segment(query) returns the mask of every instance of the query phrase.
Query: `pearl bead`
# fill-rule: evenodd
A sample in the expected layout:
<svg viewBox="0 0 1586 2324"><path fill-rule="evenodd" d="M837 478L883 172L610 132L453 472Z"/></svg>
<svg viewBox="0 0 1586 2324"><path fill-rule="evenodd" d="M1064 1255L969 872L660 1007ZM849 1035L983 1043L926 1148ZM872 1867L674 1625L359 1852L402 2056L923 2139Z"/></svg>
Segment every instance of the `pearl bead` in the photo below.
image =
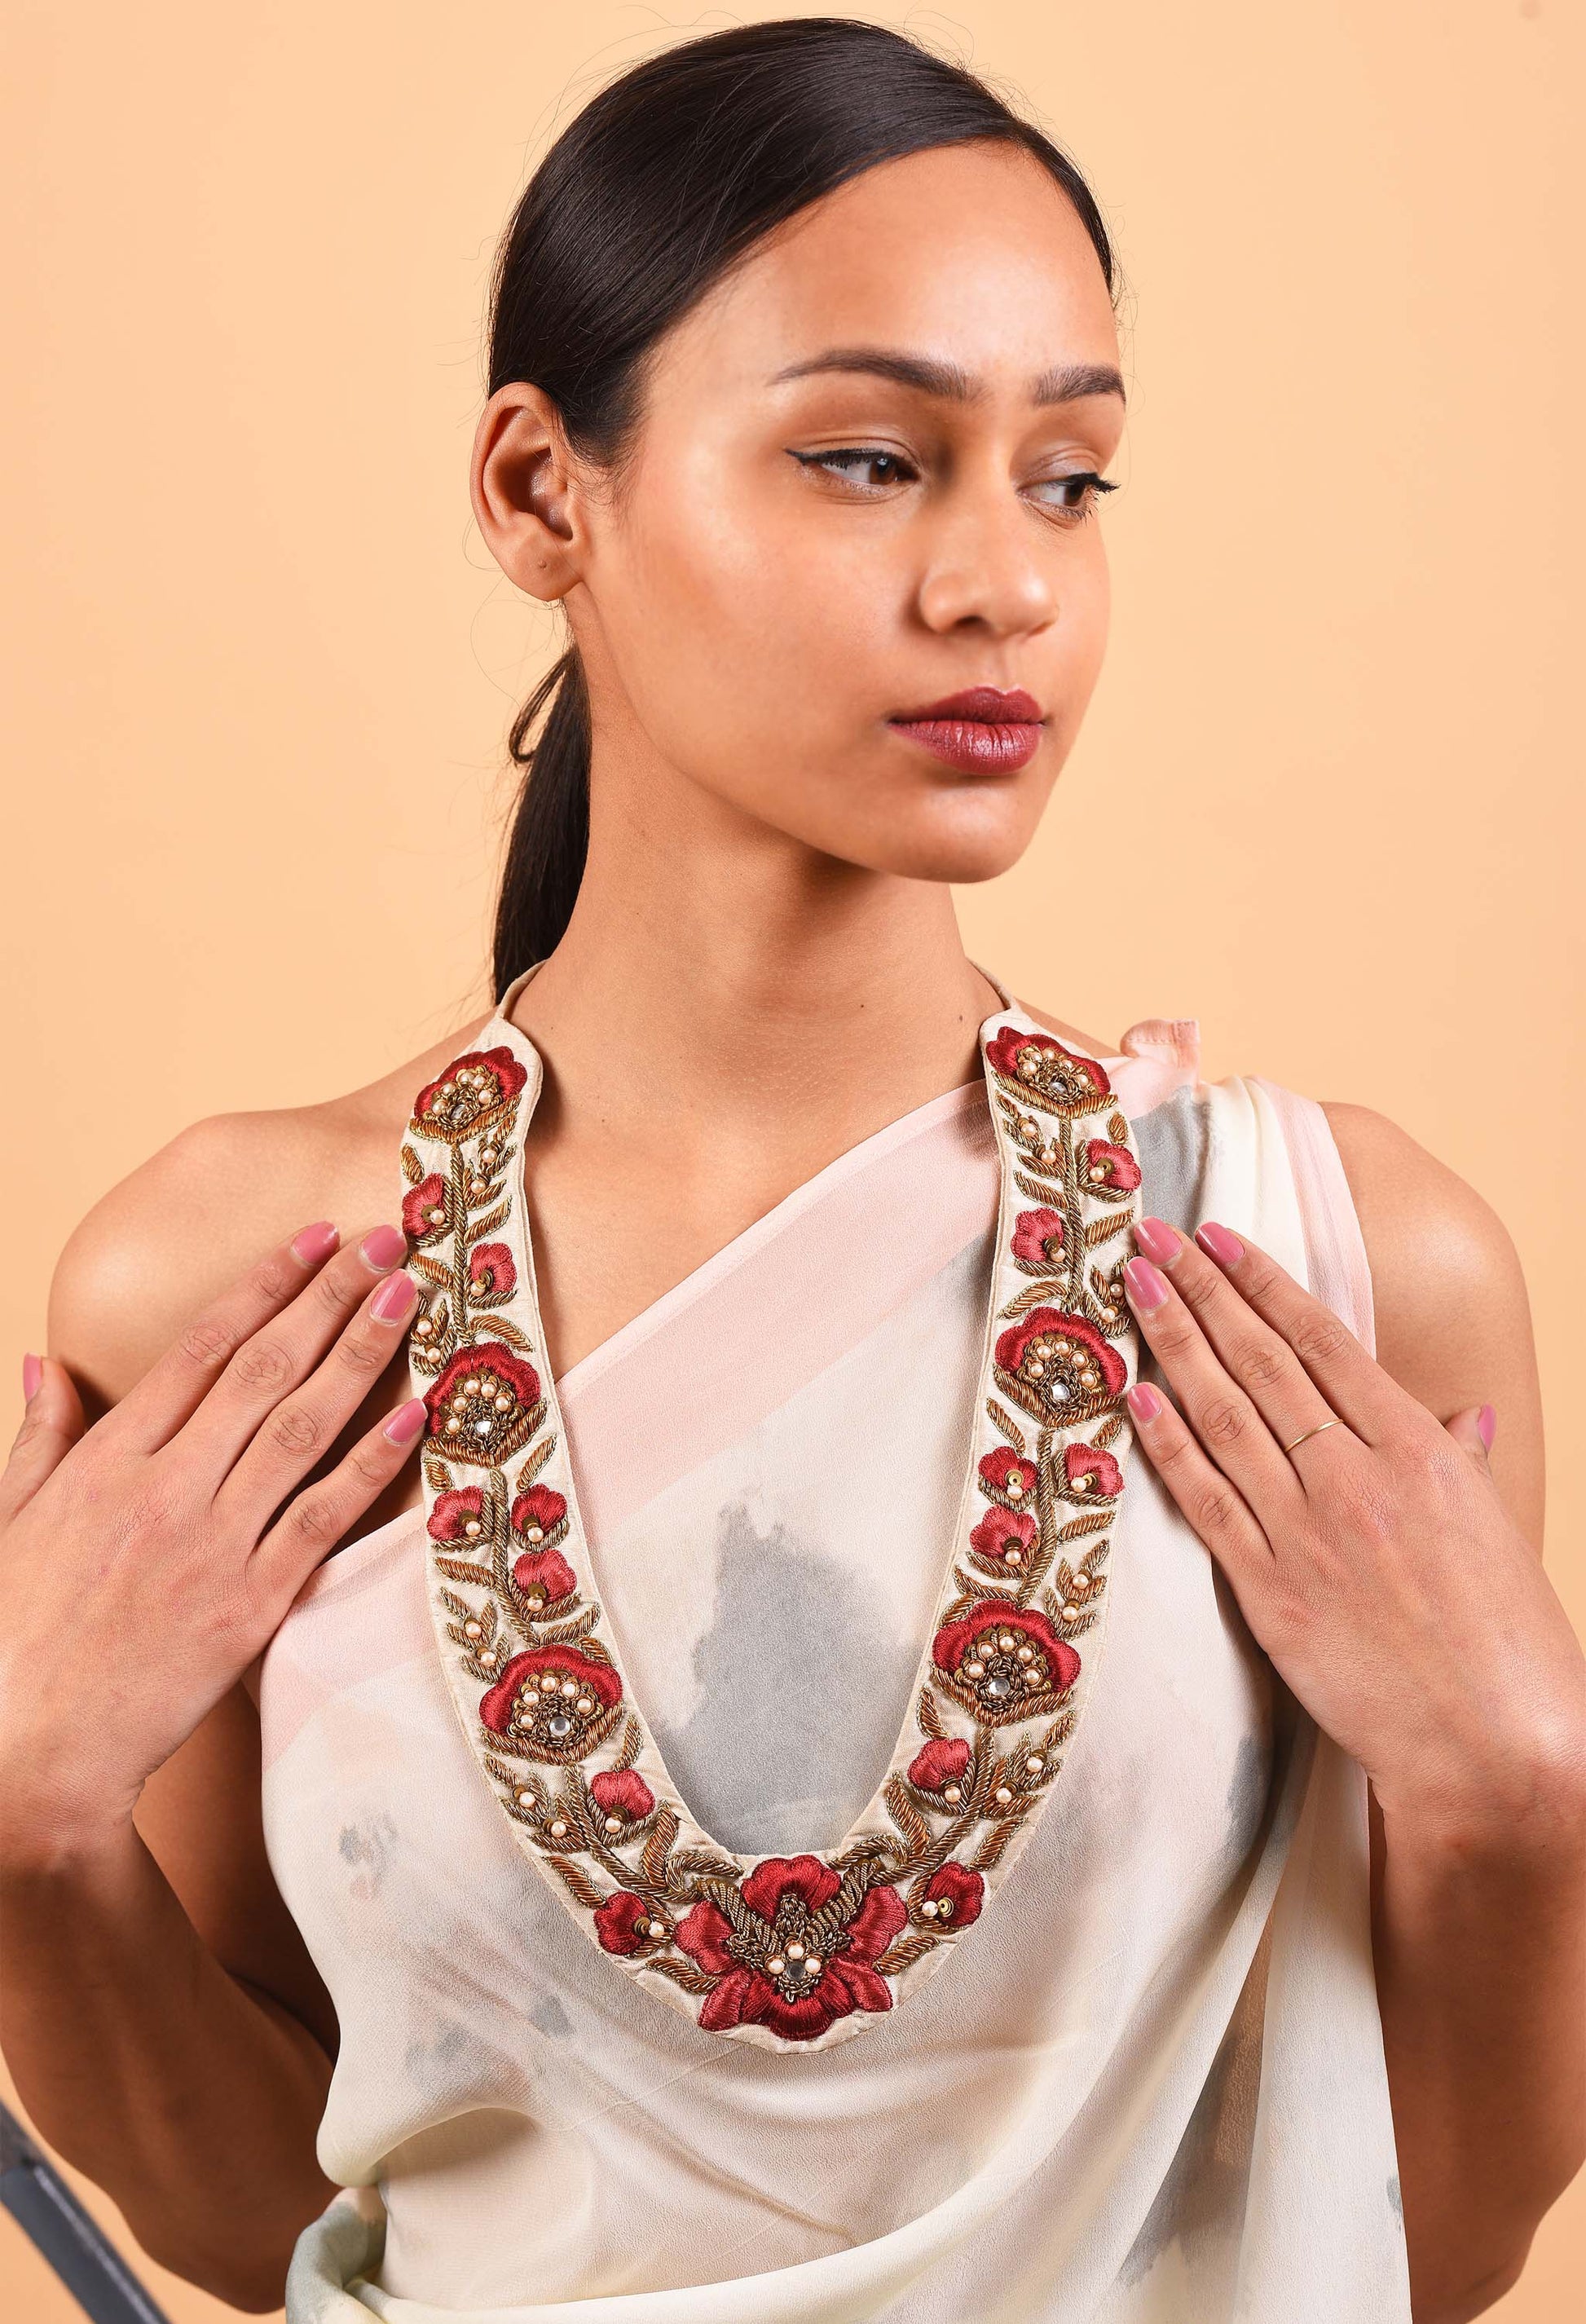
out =
<svg viewBox="0 0 1586 2324"><path fill-rule="evenodd" d="M1004 1553L1006 1563L1012 1567L1021 1566L1023 1562L1023 1553L1016 1546L1010 1546Z"/></svg>
<svg viewBox="0 0 1586 2324"><path fill-rule="evenodd" d="M554 1677L548 1674L542 1674L537 1683L541 1693L547 1696L555 1695L558 1692L558 1682Z"/></svg>
<svg viewBox="0 0 1586 2324"><path fill-rule="evenodd" d="M462 1392L465 1396L476 1397L481 1393L481 1383L476 1376L465 1380Z"/></svg>
<svg viewBox="0 0 1586 2324"><path fill-rule="evenodd" d="M1079 1609L1078 1606L1073 1603L1065 1603L1061 1610L1063 1619L1066 1621L1075 1618Z"/></svg>
<svg viewBox="0 0 1586 2324"><path fill-rule="evenodd" d="M527 1600L528 1605L532 1609L537 1609L544 1606L546 1600L542 1592L537 1591L530 1594Z"/></svg>
<svg viewBox="0 0 1586 2324"><path fill-rule="evenodd" d="M565 1836L567 1829L566 1821L559 1819L551 1823L549 1830L551 1836L558 1839Z"/></svg>
<svg viewBox="0 0 1586 2324"><path fill-rule="evenodd" d="M531 1806L534 1803L534 1794L527 1790L519 1790L515 1794L517 1804L526 1808Z"/></svg>
<svg viewBox="0 0 1586 2324"><path fill-rule="evenodd" d="M1038 1754L1033 1754L1027 1757L1026 1766L1028 1771L1033 1773L1040 1773L1045 1766L1044 1757Z"/></svg>
<svg viewBox="0 0 1586 2324"><path fill-rule="evenodd" d="M579 1696L576 1701L575 1707L581 1715L587 1715L594 1708L593 1699L586 1696Z"/></svg>
<svg viewBox="0 0 1586 2324"><path fill-rule="evenodd" d="M478 1637L484 1635L482 1623L475 1619L471 1619L464 1623L465 1635L471 1637Z"/></svg>
<svg viewBox="0 0 1586 2324"><path fill-rule="evenodd" d="M818 1975L822 1967L821 1958L814 1953L807 1957L805 1963L806 1974L813 1978Z"/></svg>
<svg viewBox="0 0 1586 2324"><path fill-rule="evenodd" d="M433 1331L433 1325L428 1317L420 1318L414 1327L415 1334L420 1338L430 1336Z"/></svg>
<svg viewBox="0 0 1586 2324"><path fill-rule="evenodd" d="M1004 1489L1008 1498L1015 1499L1021 1498L1025 1489L1022 1480L1016 1475L1010 1475Z"/></svg>
<svg viewBox="0 0 1586 2324"><path fill-rule="evenodd" d="M1015 1637L1010 1632L1003 1631L999 1636L999 1647L1004 1651L1012 1651L1017 1642Z"/></svg>
<svg viewBox="0 0 1586 2324"><path fill-rule="evenodd" d="M531 1542L539 1542L544 1539L544 1530L537 1525L532 1525L525 1529L525 1538Z"/></svg>
<svg viewBox="0 0 1586 2324"><path fill-rule="evenodd" d="M937 1917L938 1907L936 1900L927 1899L921 1904L920 1910L922 1916L931 1920Z"/></svg>
<svg viewBox="0 0 1586 2324"><path fill-rule="evenodd" d="M955 1804L962 1800L962 1790L958 1784L951 1784L945 1788L943 1797L946 1802Z"/></svg>
<svg viewBox="0 0 1586 2324"><path fill-rule="evenodd" d="M994 1794L997 1803L1006 1805L1010 1802L1013 1795L1011 1790L1005 1785L998 1787Z"/></svg>
<svg viewBox="0 0 1586 2324"><path fill-rule="evenodd" d="M487 1167L493 1165L496 1159L496 1151L493 1147L487 1146L481 1149L481 1161Z"/></svg>
<svg viewBox="0 0 1586 2324"><path fill-rule="evenodd" d="M577 1692L576 1682L569 1678L561 1682L560 1692L564 1697L572 1698L576 1696Z"/></svg>
<svg viewBox="0 0 1586 2324"><path fill-rule="evenodd" d="M787 1947L788 1959L800 1960L805 1958L805 1949L802 1943L795 1941Z"/></svg>
<svg viewBox="0 0 1586 2324"><path fill-rule="evenodd" d="M445 1213L443 1208L437 1207L428 1211L425 1214L428 1222L434 1224L444 1223Z"/></svg>
<svg viewBox="0 0 1586 2324"><path fill-rule="evenodd" d="M1024 1683L1028 1688L1035 1689L1040 1687L1043 1682L1039 1674L1032 1669L1023 1674Z"/></svg>
<svg viewBox="0 0 1586 2324"><path fill-rule="evenodd" d="M460 1433L461 1429L461 1422L453 1416L447 1419L446 1425L446 1433L449 1434Z"/></svg>
<svg viewBox="0 0 1586 2324"><path fill-rule="evenodd" d="M494 1648L487 1647L481 1650L476 1657L482 1666L488 1668L493 1666L497 1659L497 1653Z"/></svg>
<svg viewBox="0 0 1586 2324"><path fill-rule="evenodd" d="M653 1920L647 1924L647 1932L651 1938L659 1939L665 1935L664 1924L659 1921Z"/></svg>
<svg viewBox="0 0 1586 2324"><path fill-rule="evenodd" d="M784 1972L786 1964L781 1956L772 1956L765 1964L767 1973L773 1977L779 1977Z"/></svg>
<svg viewBox="0 0 1586 2324"><path fill-rule="evenodd" d="M981 1660L971 1660L964 1665L965 1673L972 1677L978 1677L983 1674L985 1665Z"/></svg>
<svg viewBox="0 0 1586 2324"><path fill-rule="evenodd" d="M465 1536L469 1538L475 1538L480 1536L483 1529L479 1520L470 1518L466 1523L464 1528Z"/></svg>
<svg viewBox="0 0 1586 2324"><path fill-rule="evenodd" d="M622 1819L618 1816L613 1814L607 1816L604 1820L604 1828L608 1832L614 1833L622 1830Z"/></svg>

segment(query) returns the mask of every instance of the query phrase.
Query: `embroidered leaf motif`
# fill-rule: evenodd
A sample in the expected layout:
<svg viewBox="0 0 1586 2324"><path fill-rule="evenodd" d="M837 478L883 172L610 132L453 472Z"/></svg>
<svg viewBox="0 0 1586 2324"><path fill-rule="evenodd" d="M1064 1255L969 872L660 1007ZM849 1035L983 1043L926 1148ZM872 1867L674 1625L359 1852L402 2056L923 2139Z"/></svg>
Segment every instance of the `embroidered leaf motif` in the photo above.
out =
<svg viewBox="0 0 1586 2324"><path fill-rule="evenodd" d="M741 1868L737 1860L705 1847L692 1847L677 1851L671 1860L671 1871L678 1876L708 1875L731 1880L740 1877Z"/></svg>
<svg viewBox="0 0 1586 2324"><path fill-rule="evenodd" d="M573 1619L546 1628L541 1635L545 1644L564 1644L585 1638L599 1620L599 1608L591 1606Z"/></svg>
<svg viewBox="0 0 1586 2324"><path fill-rule="evenodd" d="M452 1579L479 1586L489 1587L493 1578L489 1567L462 1559L450 1557L438 1552L434 1561L437 1570Z"/></svg>
<svg viewBox="0 0 1586 2324"><path fill-rule="evenodd" d="M492 1233L505 1222L511 1212L511 1203L503 1204L485 1216L480 1217L473 1222L470 1230L470 1239L482 1238Z"/></svg>
<svg viewBox="0 0 1586 2324"><path fill-rule="evenodd" d="M401 1167L410 1186L420 1184L424 1175L422 1165L411 1147L404 1142L401 1149Z"/></svg>
<svg viewBox="0 0 1586 2324"><path fill-rule="evenodd" d="M432 1284L443 1288L451 1288L451 1277L448 1271L428 1253L420 1251L410 1255L406 1262L408 1270L419 1274Z"/></svg>
<svg viewBox="0 0 1586 2324"><path fill-rule="evenodd" d="M647 1961L643 1966L659 1972L673 1981L684 1990L694 1995L708 1994L714 1989L718 1980L715 1976L671 1957L659 1956Z"/></svg>
<svg viewBox="0 0 1586 2324"><path fill-rule="evenodd" d="M427 1452L422 1462L426 1480L433 1490L438 1493L450 1489L451 1478L449 1470L438 1455Z"/></svg>
<svg viewBox="0 0 1586 2324"><path fill-rule="evenodd" d="M988 1416L999 1431L1021 1455L1027 1452L1027 1438L1024 1431L995 1398L989 1398L986 1406Z"/></svg>
<svg viewBox="0 0 1586 2324"><path fill-rule="evenodd" d="M627 1771L635 1765L643 1747L643 1734L639 1721L630 1711L625 1722L623 1738L614 1766L618 1772Z"/></svg>
<svg viewBox="0 0 1586 2324"><path fill-rule="evenodd" d="M973 1859L971 1868L983 1873L993 1868L1000 1860L1024 1818L1022 1810L1003 1816L988 1836Z"/></svg>
<svg viewBox="0 0 1586 2324"><path fill-rule="evenodd" d="M936 1935L920 1932L900 1939L876 1960L873 1965L875 1971L882 1977L895 1978L914 1962L936 1948L940 1941Z"/></svg>
<svg viewBox="0 0 1586 2324"><path fill-rule="evenodd" d="M459 1622L472 1618L471 1610L467 1603L460 1599L454 1592L442 1589L439 1593L442 1602Z"/></svg>
<svg viewBox="0 0 1586 2324"><path fill-rule="evenodd" d="M1113 1522L1114 1511L1109 1510L1093 1512L1072 1520L1063 1526L1056 1536L1059 1542L1067 1542L1106 1528Z"/></svg>
<svg viewBox="0 0 1586 2324"><path fill-rule="evenodd" d="M517 1489L521 1491L526 1489L538 1475L556 1448L557 1441L555 1434L551 1433L531 1447L525 1456L518 1473Z"/></svg>
<svg viewBox="0 0 1586 2324"><path fill-rule="evenodd" d="M929 1836L928 1828L909 1799L904 1780L895 1774L889 1781L884 1794L889 1812L912 1853L921 1853L928 1847Z"/></svg>
<svg viewBox="0 0 1586 2324"><path fill-rule="evenodd" d="M1108 1137L1112 1143L1120 1146L1126 1145L1128 1140L1129 1125L1125 1117L1120 1111L1115 1111L1108 1120Z"/></svg>
<svg viewBox="0 0 1586 2324"><path fill-rule="evenodd" d="M1065 1294L1061 1280L1047 1274L1018 1294L1000 1311L1002 1316L1011 1319L1031 1307L1062 1299Z"/></svg>
<svg viewBox="0 0 1586 2324"><path fill-rule="evenodd" d="M664 1881L667 1859L679 1830L679 1820L671 1807L663 1805L659 1812L642 1852L641 1867L645 1879L659 1885ZM734 1864L732 1870L735 1874L738 1867Z"/></svg>
<svg viewBox="0 0 1586 2324"><path fill-rule="evenodd" d="M921 1732L929 1739L944 1739L944 1731L939 1710L932 1689L927 1685L922 1689L917 1707L917 1719Z"/></svg>
<svg viewBox="0 0 1586 2324"><path fill-rule="evenodd" d="M1092 1442L1095 1449L1105 1449L1111 1444L1122 1429L1123 1422L1121 1416L1115 1413L1104 1420L1096 1431Z"/></svg>
<svg viewBox="0 0 1586 2324"><path fill-rule="evenodd" d="M1118 1214L1097 1217L1089 1222L1084 1230L1084 1241L1086 1249L1093 1249L1120 1233L1132 1222L1130 1213L1124 1212ZM1097 1194L1106 1197L1112 1190L1098 1188Z"/></svg>
<svg viewBox="0 0 1586 2324"><path fill-rule="evenodd" d="M605 1900L604 1893L591 1880L569 1857L544 1849L540 1858L562 1881L578 1904L591 1911L597 1909Z"/></svg>

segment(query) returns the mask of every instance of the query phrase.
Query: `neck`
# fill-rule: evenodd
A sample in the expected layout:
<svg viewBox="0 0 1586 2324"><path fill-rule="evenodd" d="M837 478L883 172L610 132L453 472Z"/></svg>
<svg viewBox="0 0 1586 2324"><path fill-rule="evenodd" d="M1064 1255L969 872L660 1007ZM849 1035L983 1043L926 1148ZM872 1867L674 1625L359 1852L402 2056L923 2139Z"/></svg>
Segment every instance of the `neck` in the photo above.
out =
<svg viewBox="0 0 1586 2324"><path fill-rule="evenodd" d="M689 1126L787 1109L839 1133L857 1121L885 1120L976 1075L978 1026L1001 1005L994 989L965 956L947 886L845 864L700 798L694 829L680 833L673 798L664 819L648 819L630 793L617 831L595 810L586 871L567 930L550 958L518 997L512 1013L565 1088L642 1092L650 1130Z"/></svg>

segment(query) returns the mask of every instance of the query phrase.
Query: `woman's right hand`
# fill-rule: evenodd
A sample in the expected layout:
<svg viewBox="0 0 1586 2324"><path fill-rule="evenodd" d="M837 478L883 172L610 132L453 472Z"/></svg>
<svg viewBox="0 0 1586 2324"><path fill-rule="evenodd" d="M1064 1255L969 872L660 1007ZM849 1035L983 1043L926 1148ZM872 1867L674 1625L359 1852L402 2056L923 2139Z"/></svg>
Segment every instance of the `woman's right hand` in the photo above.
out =
<svg viewBox="0 0 1586 2324"><path fill-rule="evenodd" d="M268 1642L305 1580L400 1470L424 1428L425 1404L412 1397L363 1435L324 1477L297 1489L362 1405L401 1343L418 1301L399 1229L382 1225L345 1251L328 1222L317 1222L273 1250L187 1326L163 1356L90 1428L66 1368L46 1362L0 1480L0 1787L5 1842L72 1843L128 1822L145 1780L186 1740Z"/></svg>

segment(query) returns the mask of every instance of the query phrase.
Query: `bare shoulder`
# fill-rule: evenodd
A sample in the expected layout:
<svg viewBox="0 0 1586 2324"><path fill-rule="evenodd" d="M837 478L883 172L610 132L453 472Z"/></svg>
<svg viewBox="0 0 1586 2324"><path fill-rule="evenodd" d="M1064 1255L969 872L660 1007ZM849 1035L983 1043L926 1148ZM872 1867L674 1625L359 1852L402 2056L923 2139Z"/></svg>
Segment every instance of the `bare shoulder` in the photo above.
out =
<svg viewBox="0 0 1586 2324"><path fill-rule="evenodd" d="M346 1240L397 1214L401 1191L397 1161L401 1130L414 1090L468 1035L465 1029L383 1077L339 1097L300 1107L232 1111L204 1118L185 1129L106 1194L80 1221L60 1250L51 1286L46 1346L74 1375L90 1422L128 1391L190 1318L226 1288L262 1253L313 1219L333 1219Z"/></svg>
<svg viewBox="0 0 1586 2324"><path fill-rule="evenodd" d="M1540 1395L1527 1287L1518 1252L1500 1215L1479 1191L1392 1120L1366 1106L1326 1101L1323 1106L1343 1166L1370 1267L1379 1362L1441 1420L1471 1405L1491 1402L1499 1417L1492 1460L1495 1475L1521 1529L1540 1545L1543 1499L1543 1465Z"/></svg>

